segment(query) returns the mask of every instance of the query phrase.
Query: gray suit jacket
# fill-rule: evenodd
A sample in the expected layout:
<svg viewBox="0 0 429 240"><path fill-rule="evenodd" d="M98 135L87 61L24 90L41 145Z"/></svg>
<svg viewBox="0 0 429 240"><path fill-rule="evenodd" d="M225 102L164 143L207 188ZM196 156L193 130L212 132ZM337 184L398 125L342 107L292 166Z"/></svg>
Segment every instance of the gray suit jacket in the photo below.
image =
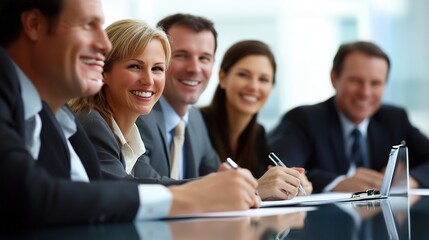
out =
<svg viewBox="0 0 429 240"><path fill-rule="evenodd" d="M220 163L219 157L213 148L210 141L205 124L200 112L197 108L191 107L189 110L189 119L185 133L185 145L187 157L184 163L185 168L184 179L199 177L218 170ZM149 115L141 116L136 122L148 153L147 154L150 159L150 165L162 176L170 176L170 164L169 143L167 143L164 115L163 114L161 104L157 102Z"/></svg>
<svg viewBox="0 0 429 240"><path fill-rule="evenodd" d="M184 183L186 181L179 181L165 177L160 176L150 165L148 156L144 154L138 159L133 168L131 174L128 174L125 170L125 161L119 145L113 132L109 127L107 123L96 110L92 110L92 111L79 114L78 118L95 148L100 161L102 176L106 179L122 179L139 182L140 183L157 183L165 185L178 184Z"/></svg>

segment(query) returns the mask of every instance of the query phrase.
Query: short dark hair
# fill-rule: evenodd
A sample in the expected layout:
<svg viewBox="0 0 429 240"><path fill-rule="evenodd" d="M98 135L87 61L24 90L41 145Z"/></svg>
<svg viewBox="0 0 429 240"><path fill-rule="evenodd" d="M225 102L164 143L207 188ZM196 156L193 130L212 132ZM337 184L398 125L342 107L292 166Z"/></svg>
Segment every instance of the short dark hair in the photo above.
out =
<svg viewBox="0 0 429 240"><path fill-rule="evenodd" d="M159 27L168 34L169 29L174 25L179 25L193 30L197 32L200 32L204 30L208 30L212 32L215 40L215 47L214 52L216 52L217 46L217 38L218 34L214 27L214 23L208 19L200 16L196 16L191 14L185 14L180 13L176 14L170 15L162 19L157 23L157 27Z"/></svg>
<svg viewBox="0 0 429 240"><path fill-rule="evenodd" d="M220 69L226 73L228 73L232 66L239 61L244 58L250 55L259 55L266 56L269 60L272 66L273 70L273 84L275 81L276 65L276 61L274 55L268 45L263 42L256 40L243 40L245 41L240 41L234 44L228 49L224 55L220 65Z"/></svg>
<svg viewBox="0 0 429 240"><path fill-rule="evenodd" d="M363 41L357 41L355 42L345 43L340 46L334 58L332 70L338 77L341 73L343 68L344 61L349 54L353 52L360 52L368 55L374 57L382 58L387 62L388 68L388 73L391 65L389 58L385 52L381 48L375 44L371 42Z"/></svg>
<svg viewBox="0 0 429 240"><path fill-rule="evenodd" d="M0 0L0 46L6 47L12 42L18 38L22 30L21 20L21 16L23 12L33 9L38 9L43 14L47 17L48 21L49 27L48 31L50 31L57 21L60 14L67 0Z"/></svg>

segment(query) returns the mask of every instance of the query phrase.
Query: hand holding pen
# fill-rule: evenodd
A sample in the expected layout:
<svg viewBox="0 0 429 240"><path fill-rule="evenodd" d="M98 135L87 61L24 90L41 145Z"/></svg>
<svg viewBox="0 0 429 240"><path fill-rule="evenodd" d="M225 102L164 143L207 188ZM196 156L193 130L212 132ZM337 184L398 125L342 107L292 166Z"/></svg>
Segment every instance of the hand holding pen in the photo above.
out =
<svg viewBox="0 0 429 240"><path fill-rule="evenodd" d="M270 160L277 166L287 167L286 166L272 151L268 156ZM298 186L298 190L302 192L305 195L307 195L305 190L300 183Z"/></svg>
<svg viewBox="0 0 429 240"><path fill-rule="evenodd" d="M228 157L226 161L229 166L233 169L238 169L239 167L237 163L230 158ZM258 196L259 196L259 194L257 190L255 190L255 195Z"/></svg>

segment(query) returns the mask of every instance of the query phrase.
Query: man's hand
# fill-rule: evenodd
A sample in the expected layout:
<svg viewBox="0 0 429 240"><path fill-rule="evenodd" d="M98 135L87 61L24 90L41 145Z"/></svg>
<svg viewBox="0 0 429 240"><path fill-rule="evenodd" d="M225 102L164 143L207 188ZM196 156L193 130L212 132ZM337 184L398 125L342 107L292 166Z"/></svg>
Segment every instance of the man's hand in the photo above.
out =
<svg viewBox="0 0 429 240"><path fill-rule="evenodd" d="M252 207L259 207L261 201L259 196L255 194L258 183L247 169L232 169L228 170L227 164L222 164L219 172L210 174L197 180L178 186L171 186L170 189L173 195L173 204L170 211L170 215L175 215L202 212L229 211L250 209Z"/></svg>
<svg viewBox="0 0 429 240"><path fill-rule="evenodd" d="M380 189L381 185L383 181L384 174L374 170L366 168L359 167L354 175L341 181L332 191L351 192L360 191L370 189Z"/></svg>

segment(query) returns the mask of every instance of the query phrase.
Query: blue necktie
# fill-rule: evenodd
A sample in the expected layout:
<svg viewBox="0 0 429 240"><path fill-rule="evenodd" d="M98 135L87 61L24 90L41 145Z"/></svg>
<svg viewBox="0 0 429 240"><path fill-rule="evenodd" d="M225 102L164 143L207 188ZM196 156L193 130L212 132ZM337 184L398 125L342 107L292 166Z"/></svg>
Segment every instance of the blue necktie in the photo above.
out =
<svg viewBox="0 0 429 240"><path fill-rule="evenodd" d="M352 145L351 154L351 161L355 163L357 167L369 167L368 160L364 146L364 140L362 134L359 129L355 128L351 133L352 136L354 140Z"/></svg>

